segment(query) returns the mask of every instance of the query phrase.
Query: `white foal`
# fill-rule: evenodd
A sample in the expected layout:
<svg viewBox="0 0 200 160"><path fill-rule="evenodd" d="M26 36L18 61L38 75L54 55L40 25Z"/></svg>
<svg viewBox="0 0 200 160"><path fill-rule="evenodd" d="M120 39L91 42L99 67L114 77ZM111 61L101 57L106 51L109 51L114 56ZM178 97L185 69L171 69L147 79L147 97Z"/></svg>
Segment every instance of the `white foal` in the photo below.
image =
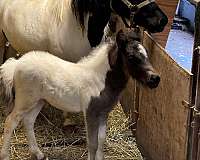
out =
<svg viewBox="0 0 200 160"><path fill-rule="evenodd" d="M120 93L125 87L129 77L135 78L145 84L150 88L154 88L158 86L160 79L149 62L145 48L138 42L138 33L132 31L124 33L120 31L117 36L117 42L108 42L101 45L92 51L91 55L84 58L76 64L62 60L46 52L36 51L30 52L26 54L18 60L10 59L3 64L0 68L0 83L1 89L0 96L6 105L13 105L13 110L6 119L4 131L4 140L0 156L0 160L9 160L9 154L10 141L13 131L17 126L20 121L23 121L27 136L31 154L38 160L45 159L44 155L40 150L37 144L33 129L36 118L45 103L48 103L57 108L69 112L84 112L87 133L88 147L88 160L104 160L103 147L106 135L106 127L107 117L113 106L118 100Z"/></svg>

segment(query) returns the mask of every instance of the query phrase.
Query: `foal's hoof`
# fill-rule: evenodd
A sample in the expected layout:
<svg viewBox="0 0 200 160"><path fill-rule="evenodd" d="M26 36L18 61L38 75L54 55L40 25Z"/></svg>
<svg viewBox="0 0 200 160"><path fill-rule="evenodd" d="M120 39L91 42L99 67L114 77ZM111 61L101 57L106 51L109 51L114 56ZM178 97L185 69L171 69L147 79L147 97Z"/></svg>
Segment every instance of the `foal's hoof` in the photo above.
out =
<svg viewBox="0 0 200 160"><path fill-rule="evenodd" d="M36 155L32 155L31 158L31 160L49 160L48 157L44 156L42 159L38 159Z"/></svg>

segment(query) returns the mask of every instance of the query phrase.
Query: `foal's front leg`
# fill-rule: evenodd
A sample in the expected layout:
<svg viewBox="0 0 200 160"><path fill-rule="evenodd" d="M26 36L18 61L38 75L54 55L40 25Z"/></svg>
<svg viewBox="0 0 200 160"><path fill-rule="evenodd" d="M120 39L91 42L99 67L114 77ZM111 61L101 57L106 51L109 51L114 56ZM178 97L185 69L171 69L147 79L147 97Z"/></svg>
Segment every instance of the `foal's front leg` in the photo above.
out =
<svg viewBox="0 0 200 160"><path fill-rule="evenodd" d="M96 160L103 160L104 158L104 152L103 152L105 140L106 140L106 131L107 125L106 127L107 123L107 115L100 115L99 120L98 135L98 148L96 154Z"/></svg>
<svg viewBox="0 0 200 160"><path fill-rule="evenodd" d="M106 127L107 115L102 115L99 112L92 109L88 109L86 113L86 124L87 128L88 144L88 160L102 160L104 159L103 148L106 136Z"/></svg>
<svg viewBox="0 0 200 160"><path fill-rule="evenodd" d="M95 115L96 114L90 111L87 111L85 116L87 134L88 150L88 160L95 160L96 154L98 147L98 125L99 127L98 117Z"/></svg>

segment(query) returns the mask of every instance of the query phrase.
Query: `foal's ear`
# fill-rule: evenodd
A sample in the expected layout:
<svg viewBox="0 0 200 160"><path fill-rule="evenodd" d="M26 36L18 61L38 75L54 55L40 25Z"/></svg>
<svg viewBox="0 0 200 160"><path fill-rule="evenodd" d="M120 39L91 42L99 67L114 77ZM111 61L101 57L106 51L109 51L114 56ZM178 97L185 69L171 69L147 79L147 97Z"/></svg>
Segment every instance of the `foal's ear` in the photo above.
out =
<svg viewBox="0 0 200 160"><path fill-rule="evenodd" d="M117 33L116 40L117 44L119 48L124 48L126 43L126 38L127 40L125 33L121 30Z"/></svg>

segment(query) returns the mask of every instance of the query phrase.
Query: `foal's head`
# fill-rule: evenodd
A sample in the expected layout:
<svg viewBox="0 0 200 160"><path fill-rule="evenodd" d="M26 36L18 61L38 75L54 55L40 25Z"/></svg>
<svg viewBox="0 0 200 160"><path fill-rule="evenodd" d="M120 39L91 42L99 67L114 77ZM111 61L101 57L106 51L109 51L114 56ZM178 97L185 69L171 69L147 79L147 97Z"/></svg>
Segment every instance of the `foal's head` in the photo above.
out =
<svg viewBox="0 0 200 160"><path fill-rule="evenodd" d="M117 42L118 50L118 54L120 54L122 59L123 59L123 63L125 70L127 70L129 75L133 78L134 78L146 85L150 88L156 88L158 85L160 81L160 77L159 76L155 71L149 60L146 49L144 47L140 42L140 32L137 28L134 32L133 30L124 32L122 30L118 32L116 40Z"/></svg>

